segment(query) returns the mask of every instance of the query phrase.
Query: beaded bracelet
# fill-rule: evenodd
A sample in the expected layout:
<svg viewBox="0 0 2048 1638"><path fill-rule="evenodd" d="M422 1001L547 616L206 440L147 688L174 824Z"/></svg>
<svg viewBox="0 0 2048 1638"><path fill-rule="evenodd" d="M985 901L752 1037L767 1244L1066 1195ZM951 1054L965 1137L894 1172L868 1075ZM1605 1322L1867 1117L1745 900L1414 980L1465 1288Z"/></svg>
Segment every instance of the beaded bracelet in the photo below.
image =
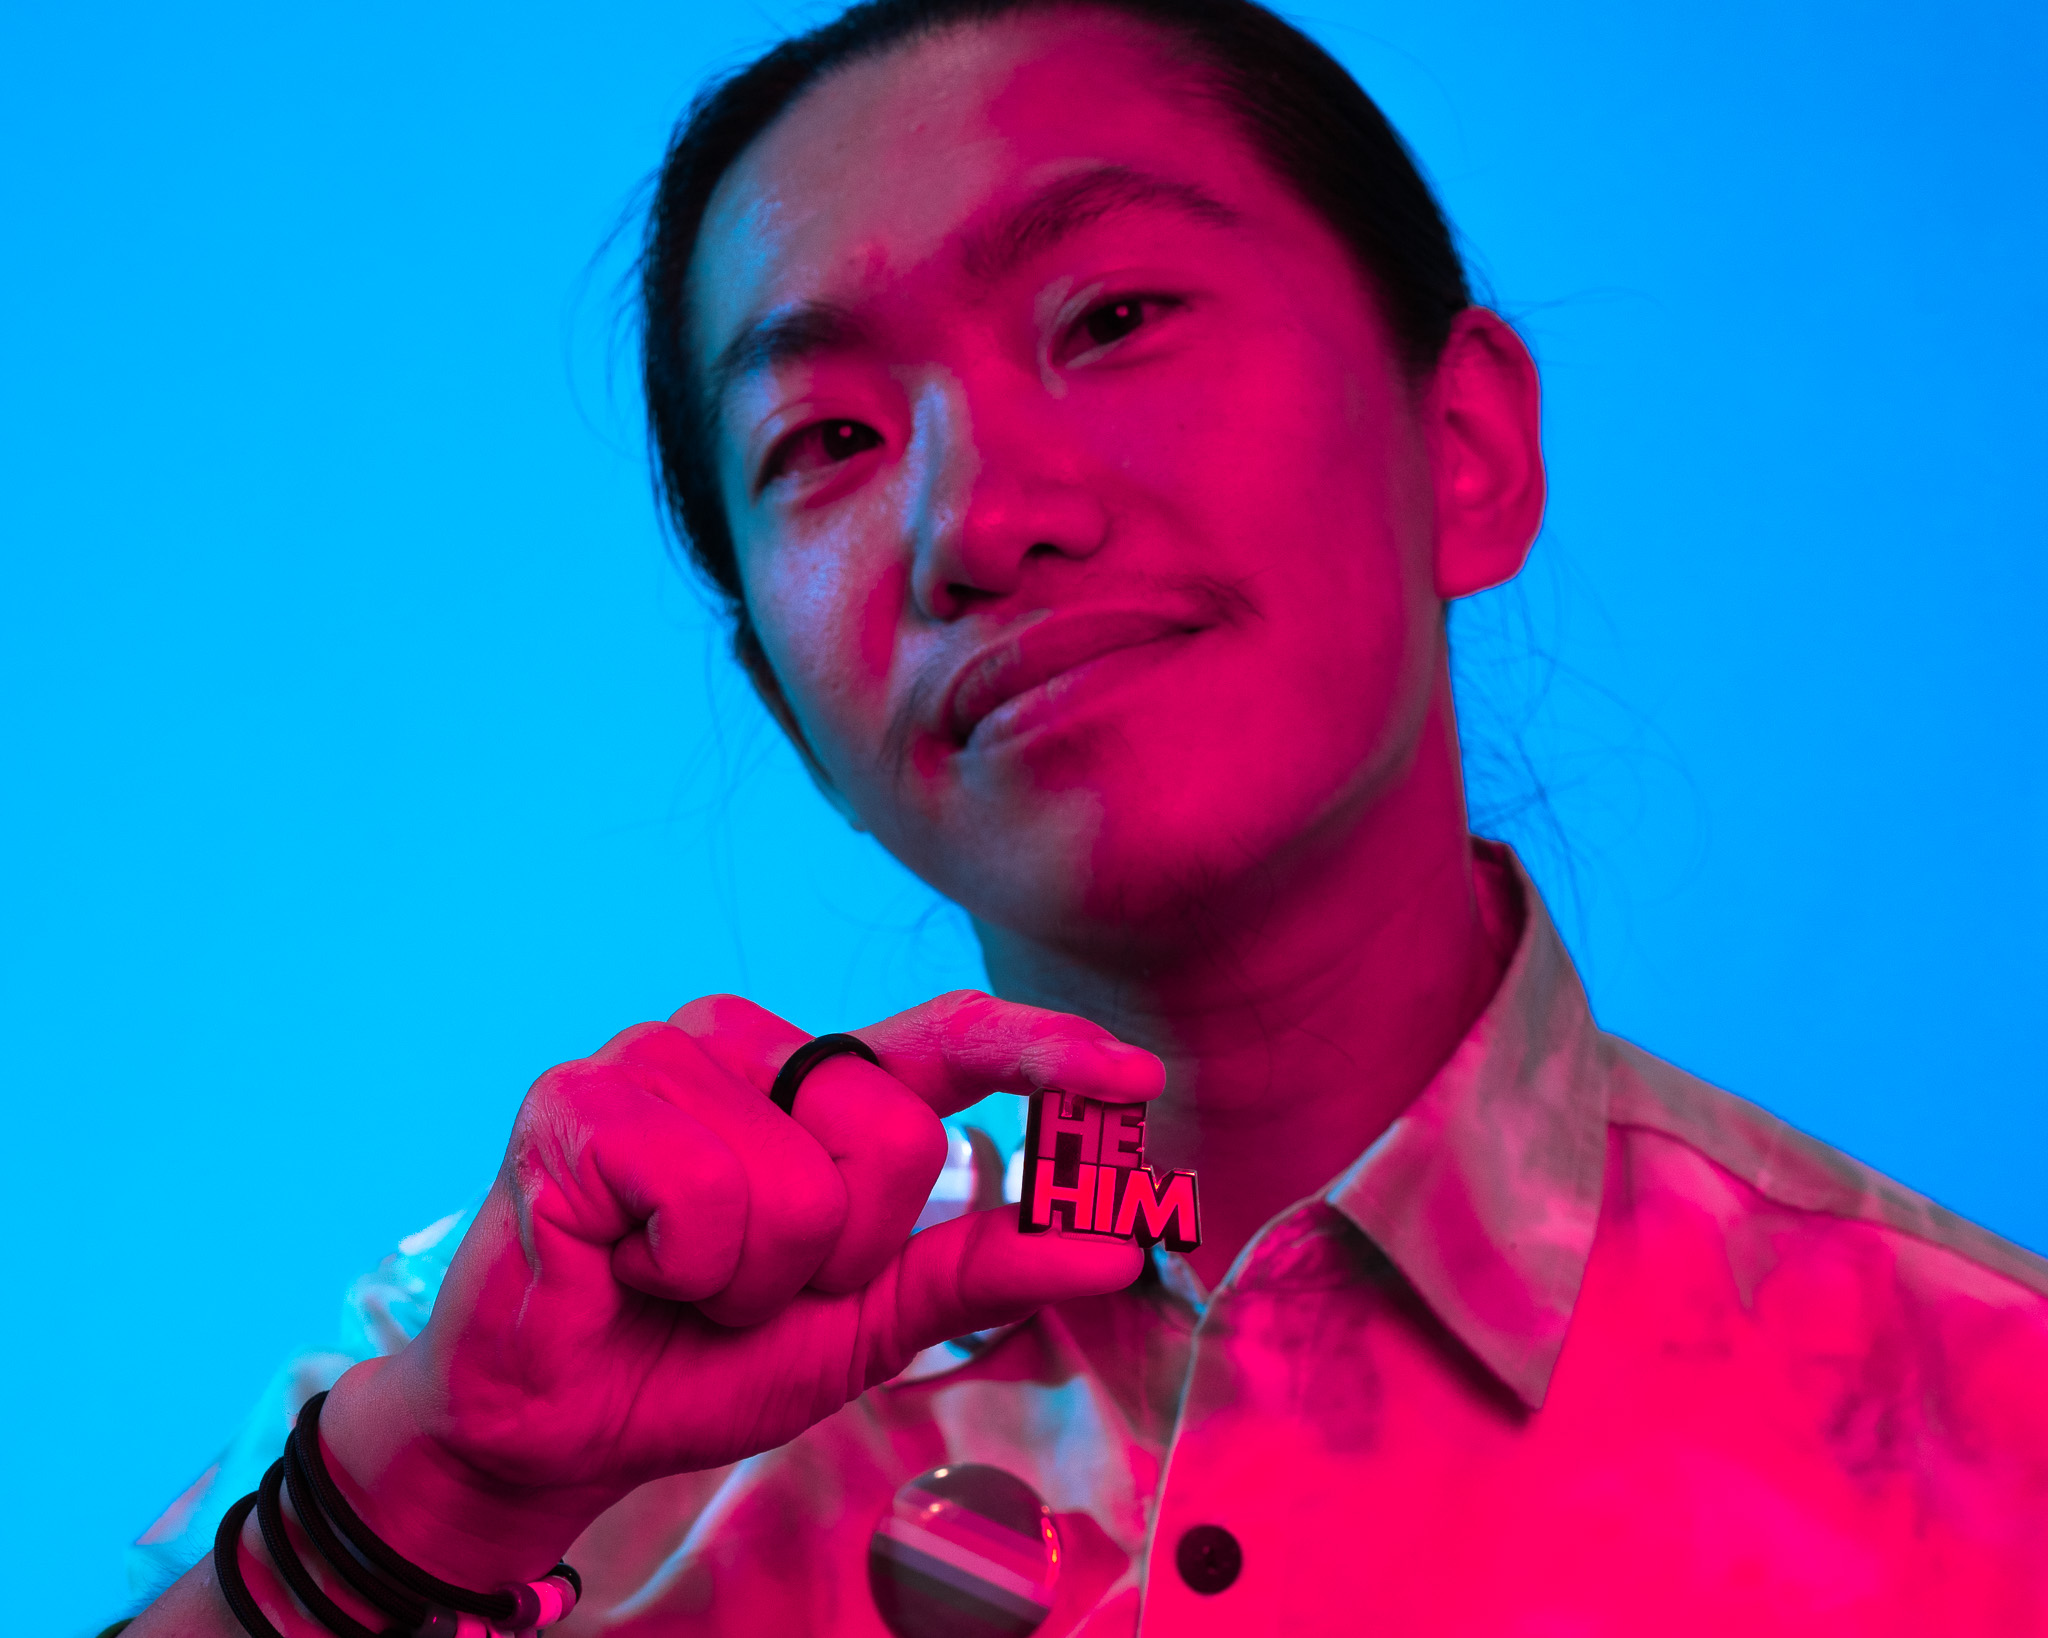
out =
<svg viewBox="0 0 2048 1638"><path fill-rule="evenodd" d="M581 1595L581 1578L565 1561L540 1580L484 1593L445 1582L404 1558L372 1532L347 1501L327 1471L318 1438L318 1419L325 1392L307 1401L286 1444L257 1491L236 1501L223 1518L215 1539L215 1571L224 1599L249 1638L284 1638L261 1610L240 1570L240 1538L250 1511L255 1510L266 1550L290 1592L315 1621L339 1638L526 1638L566 1617ZM280 1494L287 1491L306 1535L337 1575L394 1623L379 1631L356 1619L331 1599L303 1564L284 1525Z"/></svg>

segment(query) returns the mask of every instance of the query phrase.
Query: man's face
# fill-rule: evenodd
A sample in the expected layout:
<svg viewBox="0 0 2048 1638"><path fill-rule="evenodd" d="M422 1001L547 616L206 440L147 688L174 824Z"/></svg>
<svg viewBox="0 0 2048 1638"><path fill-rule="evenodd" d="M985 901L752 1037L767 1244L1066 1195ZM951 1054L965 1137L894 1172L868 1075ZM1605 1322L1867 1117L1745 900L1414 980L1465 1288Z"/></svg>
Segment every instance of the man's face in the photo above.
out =
<svg viewBox="0 0 2048 1638"><path fill-rule="evenodd" d="M1222 116L1170 84L1164 46L1112 16L1065 12L955 30L840 73L804 98L744 154L715 195L694 265L696 349L719 398L720 476L750 610L793 720L843 802L905 864L985 920L1069 946L1179 915L1256 872L1312 867L1406 769L1428 707L1440 645L1427 454L1397 353L1355 266L1328 227L1261 166Z"/></svg>

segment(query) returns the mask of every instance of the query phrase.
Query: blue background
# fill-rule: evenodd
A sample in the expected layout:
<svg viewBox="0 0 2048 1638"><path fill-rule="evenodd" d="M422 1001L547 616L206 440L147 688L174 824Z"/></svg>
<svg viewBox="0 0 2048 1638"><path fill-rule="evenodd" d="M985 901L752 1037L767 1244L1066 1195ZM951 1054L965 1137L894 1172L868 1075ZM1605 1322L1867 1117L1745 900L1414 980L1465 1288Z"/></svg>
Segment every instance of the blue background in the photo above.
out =
<svg viewBox="0 0 2048 1638"><path fill-rule="evenodd" d="M648 500L628 354L609 338L619 251L590 264L699 78L819 13L750 5L8 4L0 21L0 486L5 1050L12 1311L3 1365L5 1531L39 1630L86 1631L122 1608L122 1545L207 1463L283 1354L330 1335L341 1288L396 1240L483 1187L522 1089L540 1070L697 993L736 988L814 1028L865 1020L979 974L962 923L818 802L729 669L702 606L666 563ZM2044 16L2039 5L1457 0L1429 6L1324 2L1303 14L1406 128L1547 376L1555 506L1526 587L1458 617L1481 782L1553 898L1604 1022L2035 1248L2048 1247L2041 1095L2043 412ZM1524 808L1513 733L1549 792L1554 827Z"/></svg>

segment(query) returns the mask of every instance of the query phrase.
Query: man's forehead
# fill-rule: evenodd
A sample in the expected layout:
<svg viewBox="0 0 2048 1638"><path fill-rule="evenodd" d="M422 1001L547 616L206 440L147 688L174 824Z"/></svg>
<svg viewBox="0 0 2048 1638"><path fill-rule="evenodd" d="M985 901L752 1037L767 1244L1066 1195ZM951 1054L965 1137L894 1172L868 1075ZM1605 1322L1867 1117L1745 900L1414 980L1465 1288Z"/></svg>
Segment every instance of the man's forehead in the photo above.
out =
<svg viewBox="0 0 2048 1638"><path fill-rule="evenodd" d="M1188 114L1152 87L1157 61L1126 33L1108 49L1070 20L1064 35L989 28L964 29L845 71L803 98L742 155L714 195L698 248L700 338L714 350L754 315L793 299L857 301L861 294L963 250L969 224L1002 199L1021 199L1070 175L1117 166L1147 174L1203 169L1189 143ZM1196 140L1195 150L1232 146Z"/></svg>
<svg viewBox="0 0 2048 1638"><path fill-rule="evenodd" d="M708 215L699 248L706 275L701 281L706 336L725 334L746 314L798 295L849 294L931 262L943 253L974 209L1000 185L1008 155L999 141L950 142L940 162L913 167L879 158L871 170L807 161L779 168L760 163L733 177Z"/></svg>

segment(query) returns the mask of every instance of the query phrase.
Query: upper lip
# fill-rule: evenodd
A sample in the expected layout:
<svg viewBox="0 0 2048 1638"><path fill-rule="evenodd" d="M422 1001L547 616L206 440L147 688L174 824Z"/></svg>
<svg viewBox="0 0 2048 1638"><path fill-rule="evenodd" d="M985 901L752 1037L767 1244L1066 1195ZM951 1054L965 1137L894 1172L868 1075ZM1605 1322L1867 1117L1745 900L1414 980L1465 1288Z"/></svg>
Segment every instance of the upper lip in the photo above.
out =
<svg viewBox="0 0 2048 1638"><path fill-rule="evenodd" d="M1192 632L1199 624L1155 610L1113 607L1047 614L1031 618L971 654L952 674L942 698L938 721L955 742L963 746L982 720L1009 700L1061 674L1113 652Z"/></svg>

